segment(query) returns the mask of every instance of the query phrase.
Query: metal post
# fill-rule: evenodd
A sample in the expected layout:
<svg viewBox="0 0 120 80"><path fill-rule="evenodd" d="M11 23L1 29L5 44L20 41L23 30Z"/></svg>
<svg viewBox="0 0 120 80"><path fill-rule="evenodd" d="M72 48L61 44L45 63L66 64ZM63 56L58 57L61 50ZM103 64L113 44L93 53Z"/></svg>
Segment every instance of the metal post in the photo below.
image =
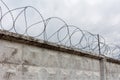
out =
<svg viewBox="0 0 120 80"><path fill-rule="evenodd" d="M100 61L100 76L101 74L100 78L102 78L99 80L107 80L106 75L106 59L104 55L103 57ZM100 41L100 37L98 33L97 35L98 41L98 45L99 55L103 56L101 54L101 52Z"/></svg>
<svg viewBox="0 0 120 80"><path fill-rule="evenodd" d="M98 46L99 54L101 54L100 42L100 38L98 33L97 35L98 41Z"/></svg>

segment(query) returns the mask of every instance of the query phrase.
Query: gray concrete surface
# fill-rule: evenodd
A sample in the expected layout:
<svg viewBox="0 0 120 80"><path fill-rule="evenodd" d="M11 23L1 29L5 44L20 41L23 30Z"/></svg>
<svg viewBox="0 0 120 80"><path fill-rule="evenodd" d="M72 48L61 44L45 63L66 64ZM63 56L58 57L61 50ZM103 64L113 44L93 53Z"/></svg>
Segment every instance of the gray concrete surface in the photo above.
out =
<svg viewBox="0 0 120 80"><path fill-rule="evenodd" d="M66 51L67 52L58 50L56 49L59 48L54 45L52 45L56 47L55 51L54 49L47 48L47 47L45 48L33 45L28 41L31 41L31 40L26 41L29 42L26 45L25 41L21 41L21 42L14 39L11 40L10 38L14 38L11 36L8 35L10 34L5 35L10 37L9 38L3 37L0 36L0 80L120 80L120 66L119 61L112 59L107 59L109 60L103 63L105 64L102 64L102 69L101 66L101 60L99 60L103 57L99 56L99 59L96 59L97 55L95 58L95 56L88 53L86 53L90 55L86 56L88 55L82 55L70 54L74 52L69 53L66 49ZM20 36L16 36L18 37L20 37ZM23 39L25 38L23 37L22 37ZM85 53L80 53L83 54ZM27 37L26 39L28 39ZM35 42L37 42L36 40ZM102 72L102 76L101 74ZM91 57L92 56L94 57ZM106 77L103 77L104 76Z"/></svg>

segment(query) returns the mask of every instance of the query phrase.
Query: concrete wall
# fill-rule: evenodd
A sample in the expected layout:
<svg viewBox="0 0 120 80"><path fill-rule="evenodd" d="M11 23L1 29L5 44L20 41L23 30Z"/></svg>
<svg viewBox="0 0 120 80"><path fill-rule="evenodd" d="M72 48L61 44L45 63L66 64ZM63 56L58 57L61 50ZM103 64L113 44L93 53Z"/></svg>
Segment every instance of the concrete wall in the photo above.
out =
<svg viewBox="0 0 120 80"><path fill-rule="evenodd" d="M101 66L101 60L104 59L100 56L99 55L97 59L94 55L89 54L88 56L86 55L80 55L72 54L68 52L57 50L56 51L57 47L55 45L56 49L54 50L51 46L51 49L40 47L33 45L29 44L33 42L29 42L22 37L22 39L25 41L18 41L12 38L15 37L19 38L21 36L14 36L16 35L11 36L5 33L4 37L0 35L0 80L120 80L120 66L119 61L116 61L112 59L112 61L110 61L111 59L106 60ZM28 42L27 44L23 42ZM84 54L86 53L82 53L80 54ZM39 46L41 44L40 42ZM47 46L49 45L47 44L46 44ZM5 37L8 36L10 37Z"/></svg>
<svg viewBox="0 0 120 80"><path fill-rule="evenodd" d="M110 63L107 62L106 65L106 74L107 78L106 76L107 80L120 80L120 64Z"/></svg>
<svg viewBox="0 0 120 80"><path fill-rule="evenodd" d="M100 80L100 74L99 61L91 58L77 56L66 53L40 48L33 46L22 44L17 43L8 41L0 40L0 63L1 61L0 68L0 79L5 80L89 80L87 79L96 80Z"/></svg>

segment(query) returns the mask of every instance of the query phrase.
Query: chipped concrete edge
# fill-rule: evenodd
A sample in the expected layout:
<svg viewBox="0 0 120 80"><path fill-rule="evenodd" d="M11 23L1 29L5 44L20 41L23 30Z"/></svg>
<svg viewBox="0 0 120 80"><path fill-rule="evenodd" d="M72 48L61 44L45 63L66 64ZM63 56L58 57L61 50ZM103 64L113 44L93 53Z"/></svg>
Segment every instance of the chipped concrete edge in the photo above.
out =
<svg viewBox="0 0 120 80"><path fill-rule="evenodd" d="M34 38L35 37L26 36L19 34L11 32L4 30L0 30L0 39L9 41L14 42L23 43L24 44L36 46L38 47L52 50L64 52L70 54L81 56L82 56L86 57L100 60L104 58L107 58L105 59L109 62L120 64L120 60L115 59L108 57L102 56L104 55L100 55L93 53L91 53L89 52L76 49L74 49L61 45L56 44L51 42L49 42L42 40Z"/></svg>

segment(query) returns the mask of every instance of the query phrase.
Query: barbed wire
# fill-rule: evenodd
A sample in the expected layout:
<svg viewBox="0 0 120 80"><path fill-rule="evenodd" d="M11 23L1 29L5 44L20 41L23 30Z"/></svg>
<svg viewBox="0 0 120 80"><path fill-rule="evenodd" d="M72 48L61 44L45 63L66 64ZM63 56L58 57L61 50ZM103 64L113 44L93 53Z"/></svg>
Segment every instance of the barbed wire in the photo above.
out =
<svg viewBox="0 0 120 80"><path fill-rule="evenodd" d="M116 45L110 45L106 44L106 43L105 39L101 36L100 35L98 40L97 34L93 34L87 31L83 30L82 31L79 27L72 25L68 25L63 19L56 17L50 17L46 19L44 18L40 12L35 8L31 6L20 7L12 9L9 8L6 3L1 0L0 1L0 29L7 30L11 32L14 32L20 34L34 37L40 39L45 40L43 41L53 42L60 45L64 45L72 49L75 49L82 50L94 53L99 54L99 47L100 49L101 54L102 54L106 56L119 59L120 57L120 46ZM38 14L37 18L33 19L31 18L35 16L33 13L33 12L36 13L37 16ZM31 11L32 9L32 12L28 12ZM21 25L24 24L24 26ZM98 41L99 39L99 43ZM36 20L38 21L35 21ZM20 26L22 27L19 27Z"/></svg>

